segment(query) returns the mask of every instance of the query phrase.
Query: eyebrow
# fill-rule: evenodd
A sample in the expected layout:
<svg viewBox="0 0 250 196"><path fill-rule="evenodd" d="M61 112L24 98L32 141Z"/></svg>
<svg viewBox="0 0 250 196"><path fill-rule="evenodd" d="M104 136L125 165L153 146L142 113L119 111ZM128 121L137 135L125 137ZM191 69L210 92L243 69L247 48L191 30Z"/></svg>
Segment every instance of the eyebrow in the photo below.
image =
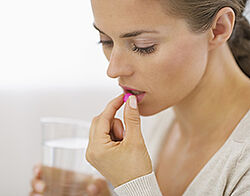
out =
<svg viewBox="0 0 250 196"><path fill-rule="evenodd" d="M135 31L127 33L122 34L118 37L122 38L126 38L133 37L140 35L144 33L159 33L159 32L154 30L148 31L150 30L138 30L136 31ZM106 34L102 31L93 23L93 27L101 33L105 35L108 35Z"/></svg>

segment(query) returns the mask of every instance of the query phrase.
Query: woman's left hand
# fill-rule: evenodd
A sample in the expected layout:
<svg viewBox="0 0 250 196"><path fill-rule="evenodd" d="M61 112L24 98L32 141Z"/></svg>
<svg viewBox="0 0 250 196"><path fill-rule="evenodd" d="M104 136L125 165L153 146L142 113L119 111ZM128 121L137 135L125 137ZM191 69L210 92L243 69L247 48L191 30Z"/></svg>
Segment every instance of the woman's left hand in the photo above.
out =
<svg viewBox="0 0 250 196"><path fill-rule="evenodd" d="M121 95L112 100L106 107L103 112L92 120L89 136L89 142L86 153L86 158L90 164L94 166L114 187L118 186L134 179L143 176L152 172L152 165L141 131L140 118L135 95L131 95L126 103L124 110L125 136L122 134L124 129L120 119L115 118L115 114L123 104L123 98L124 94ZM129 103L137 107L136 108L132 108ZM135 99L131 100L133 96Z"/></svg>

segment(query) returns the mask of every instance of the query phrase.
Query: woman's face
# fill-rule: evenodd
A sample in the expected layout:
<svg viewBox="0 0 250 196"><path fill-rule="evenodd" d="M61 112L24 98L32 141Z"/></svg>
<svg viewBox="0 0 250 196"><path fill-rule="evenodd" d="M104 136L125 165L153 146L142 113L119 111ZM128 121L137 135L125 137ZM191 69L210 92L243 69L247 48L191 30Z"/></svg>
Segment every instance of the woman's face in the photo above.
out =
<svg viewBox="0 0 250 196"><path fill-rule="evenodd" d="M138 105L141 116L148 116L159 112L169 107L177 104L191 93L200 81L205 71L207 63L208 46L207 33L197 34L188 30L186 22L183 19L167 16L163 11L159 1L153 0L92 0L92 6L95 26L104 33L100 33L100 39L105 42L103 49L105 55L110 62L107 72L108 76L112 78L119 78L119 84L135 89L146 92L143 99ZM136 36L128 37L119 37L123 34L142 30L154 32L142 33ZM149 48L145 50L137 48Z"/></svg>

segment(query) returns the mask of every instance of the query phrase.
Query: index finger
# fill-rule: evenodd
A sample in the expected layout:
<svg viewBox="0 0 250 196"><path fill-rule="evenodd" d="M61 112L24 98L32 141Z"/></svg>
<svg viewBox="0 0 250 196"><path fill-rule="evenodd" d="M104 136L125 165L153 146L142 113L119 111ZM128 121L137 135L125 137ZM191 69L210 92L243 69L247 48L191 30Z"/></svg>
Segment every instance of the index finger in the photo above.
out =
<svg viewBox="0 0 250 196"><path fill-rule="evenodd" d="M100 116L106 119L110 122L112 122L114 118L117 111L117 109L118 111L123 104L125 102L123 101L124 93L123 93L117 97L108 103L108 104L104 110L101 114Z"/></svg>
<svg viewBox="0 0 250 196"><path fill-rule="evenodd" d="M40 163L36 164L33 168L33 173L36 178L41 178L41 175L42 165L43 164Z"/></svg>

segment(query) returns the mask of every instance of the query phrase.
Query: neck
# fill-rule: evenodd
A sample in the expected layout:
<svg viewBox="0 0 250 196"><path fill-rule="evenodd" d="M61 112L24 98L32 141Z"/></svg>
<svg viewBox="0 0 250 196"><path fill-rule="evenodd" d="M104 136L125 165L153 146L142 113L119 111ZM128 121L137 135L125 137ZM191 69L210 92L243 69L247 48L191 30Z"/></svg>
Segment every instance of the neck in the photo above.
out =
<svg viewBox="0 0 250 196"><path fill-rule="evenodd" d="M249 110L250 106L249 100L250 94L250 80L240 69L235 61L233 56L227 44L226 44L214 50L209 52L207 68L200 82L192 92L179 103L173 107L180 130L180 134L190 141L200 141L198 142L222 140L230 135L239 122Z"/></svg>

